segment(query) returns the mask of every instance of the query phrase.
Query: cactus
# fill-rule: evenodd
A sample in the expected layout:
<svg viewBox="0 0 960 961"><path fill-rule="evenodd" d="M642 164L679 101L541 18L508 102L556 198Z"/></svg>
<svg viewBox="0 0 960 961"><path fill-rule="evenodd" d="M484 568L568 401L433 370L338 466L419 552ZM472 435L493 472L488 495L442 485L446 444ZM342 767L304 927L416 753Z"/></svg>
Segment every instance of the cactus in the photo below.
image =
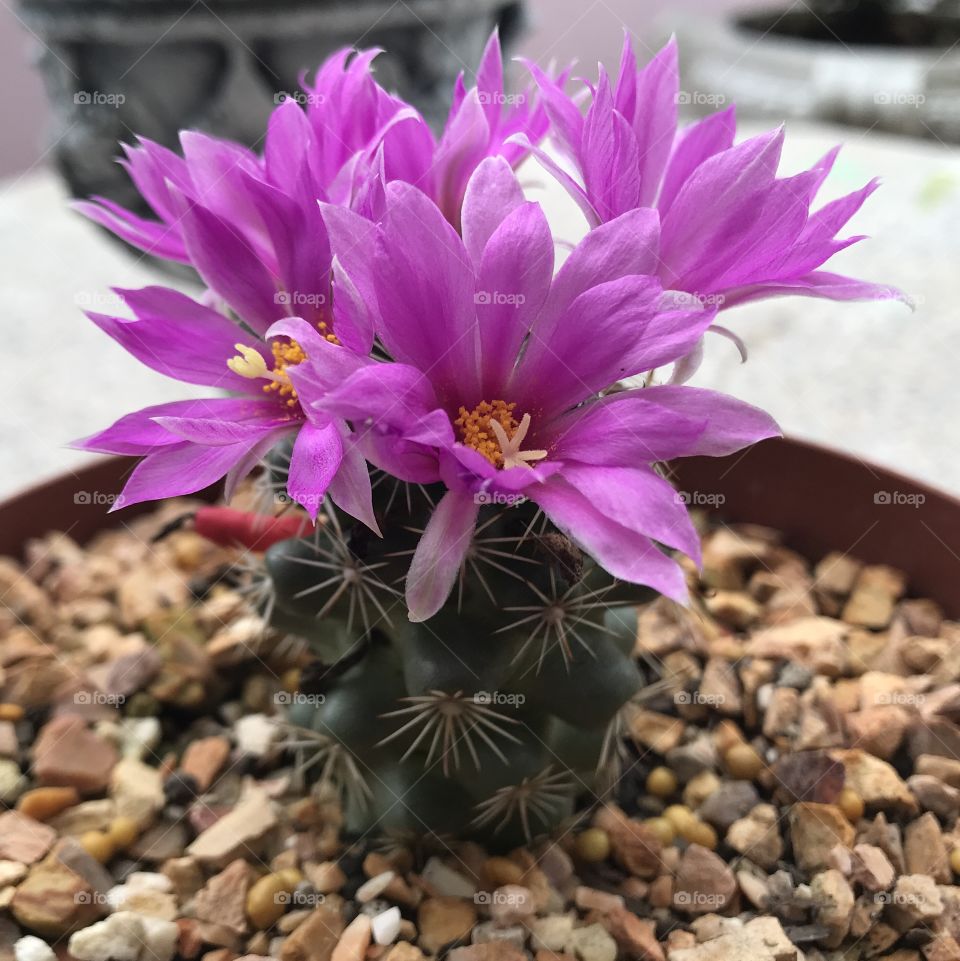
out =
<svg viewBox="0 0 960 961"><path fill-rule="evenodd" d="M494 847L508 847L546 832L573 813L576 797L609 788L615 774L620 714L645 682L632 654L635 620L631 607L654 596L649 589L616 581L545 521L531 502L483 505L475 536L453 594L437 615L422 624L408 621L402 587L411 552L442 489L408 484L383 475L374 484L374 504L383 539L327 501L316 528L307 536L278 541L265 552L261 575L251 595L277 631L303 638L314 658L287 717L316 777L335 783L342 793L349 828L357 832L377 829L392 834L473 836ZM289 453L280 447L270 455L262 483L265 491L280 490Z"/></svg>

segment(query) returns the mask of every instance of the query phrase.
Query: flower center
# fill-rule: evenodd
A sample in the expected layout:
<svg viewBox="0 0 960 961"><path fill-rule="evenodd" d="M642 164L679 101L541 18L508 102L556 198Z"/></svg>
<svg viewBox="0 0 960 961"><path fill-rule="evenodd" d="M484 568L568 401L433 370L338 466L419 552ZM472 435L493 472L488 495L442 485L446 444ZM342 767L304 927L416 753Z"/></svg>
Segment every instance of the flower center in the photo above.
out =
<svg viewBox="0 0 960 961"><path fill-rule="evenodd" d="M461 405L459 409L459 417L453 422L459 430L464 444L475 450L496 467L506 469L518 466L531 467L529 462L546 458L547 450L521 450L521 445L527 434L532 420L527 412L518 423L513 414L516 404L497 399L491 402L481 401L471 412Z"/></svg>
<svg viewBox="0 0 960 961"><path fill-rule="evenodd" d="M273 356L273 369L268 368L264 359L260 352L251 347L241 344L234 345L239 354L227 361L227 366L238 375L250 379L265 379L269 382L263 386L262 390L267 393L273 393L284 402L287 407L295 407L298 403L297 394L287 373L287 368L301 363L307 359L307 355L297 341L291 339L287 341L274 340L271 344Z"/></svg>

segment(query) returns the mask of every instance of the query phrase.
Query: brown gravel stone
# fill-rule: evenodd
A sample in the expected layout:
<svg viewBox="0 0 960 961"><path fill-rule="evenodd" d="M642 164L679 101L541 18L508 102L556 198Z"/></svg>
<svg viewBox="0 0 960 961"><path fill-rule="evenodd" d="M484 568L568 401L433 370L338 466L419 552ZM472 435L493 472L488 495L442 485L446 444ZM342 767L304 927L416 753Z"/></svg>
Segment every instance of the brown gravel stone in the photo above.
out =
<svg viewBox="0 0 960 961"><path fill-rule="evenodd" d="M789 814L790 835L794 857L802 869L811 873L828 868L830 864L830 850L838 843L847 848L852 848L855 835L854 829L837 806L802 801L791 808Z"/></svg>
<svg viewBox="0 0 960 961"><path fill-rule="evenodd" d="M22 814L40 821L46 821L80 802L80 796L75 787L47 787L34 789L26 792L19 798L16 807Z"/></svg>
<svg viewBox="0 0 960 961"><path fill-rule="evenodd" d="M198 919L228 926L240 934L246 934L247 924L245 908L247 893L253 879L253 873L249 864L243 859L237 859L221 872L213 876L196 895L194 901L195 914Z"/></svg>
<svg viewBox="0 0 960 961"><path fill-rule="evenodd" d="M334 950L344 929L344 924L340 911L324 903L316 908L307 919L301 924L285 940L280 951L280 961L331 961Z"/></svg>
<svg viewBox="0 0 960 961"><path fill-rule="evenodd" d="M230 743L225 737L212 736L192 741L188 746L181 761L180 767L182 771L194 777L201 792L208 790L223 767L230 753Z"/></svg>
<svg viewBox="0 0 960 961"><path fill-rule="evenodd" d="M8 811L0 815L0 858L17 861L28 865L39 861L50 849L57 837L56 830L18 811Z"/></svg>
<svg viewBox="0 0 960 961"><path fill-rule="evenodd" d="M776 808L768 804L761 804L752 809L746 817L735 822L727 832L726 841L733 849L764 869L771 871L783 853L783 843L779 833L779 816Z"/></svg>
<svg viewBox="0 0 960 961"><path fill-rule="evenodd" d="M861 750L851 749L830 751L830 756L844 765L846 785L858 793L868 808L905 813L915 813L918 809L917 801L892 765Z"/></svg>
<svg viewBox="0 0 960 961"><path fill-rule="evenodd" d="M902 742L911 717L906 710L898 705L884 705L849 714L845 718L850 746L861 749L877 757L888 760L894 755Z"/></svg>
<svg viewBox="0 0 960 961"><path fill-rule="evenodd" d="M253 844L277 824L277 816L267 793L259 788L249 791L235 807L205 830L189 845L186 852L202 863L210 865L226 864L247 845Z"/></svg>
<svg viewBox="0 0 960 961"><path fill-rule="evenodd" d="M620 864L637 877L648 879L658 875L661 865L661 855L662 846L653 829L636 820L627 818L620 809L612 805L605 805L596 811L593 821L594 826L603 829L609 834L614 857Z"/></svg>
<svg viewBox="0 0 960 961"><path fill-rule="evenodd" d="M106 907L85 880L54 859L35 865L26 878L17 888L10 907L15 918L23 927L44 937L57 938L91 925L106 913Z"/></svg>
<svg viewBox="0 0 960 961"><path fill-rule="evenodd" d="M450 951L446 956L447 961L529 961L526 953L508 942L501 940L496 940L457 948Z"/></svg>
<svg viewBox="0 0 960 961"><path fill-rule="evenodd" d="M656 926L654 921L641 919L631 912L621 907L608 912L602 922L617 943L623 956L641 961L664 961L665 957L663 950L656 937Z"/></svg>
<svg viewBox="0 0 960 961"><path fill-rule="evenodd" d="M371 920L369 916L360 913L344 930L331 955L331 961L362 961L371 942Z"/></svg>
<svg viewBox="0 0 960 961"><path fill-rule="evenodd" d="M903 847L907 874L928 875L938 882L945 884L949 883L952 877L948 861L948 856L938 821L932 813L927 813L908 824L904 832Z"/></svg>
<svg viewBox="0 0 960 961"><path fill-rule="evenodd" d="M820 943L826 948L837 948L843 941L849 929L855 900L853 891L845 877L838 870L828 870L815 876L811 883L811 893L816 909L816 921L830 932Z"/></svg>
<svg viewBox="0 0 960 961"><path fill-rule="evenodd" d="M694 915L722 912L730 906L737 891L736 877L723 859L708 849L697 844L691 844L684 850L676 876L673 903L675 909L685 914Z"/></svg>
<svg viewBox="0 0 960 961"><path fill-rule="evenodd" d="M95 793L104 791L108 786L111 773L119 758L113 745L89 730L85 721L73 715L63 715L53 719L42 728L33 749L33 774L42 785L74 787L82 793Z"/></svg>
<svg viewBox="0 0 960 961"><path fill-rule="evenodd" d="M888 890L893 884L896 876L894 868L886 854L877 846L866 844L856 844L853 849L852 860L851 880L859 884L868 892L879 892Z"/></svg>
<svg viewBox="0 0 960 961"><path fill-rule="evenodd" d="M425 899L419 906L417 920L419 932L419 943L422 949L429 954L437 954L445 945L468 937L477 919L477 914L474 905L458 898L446 897L438 897Z"/></svg>

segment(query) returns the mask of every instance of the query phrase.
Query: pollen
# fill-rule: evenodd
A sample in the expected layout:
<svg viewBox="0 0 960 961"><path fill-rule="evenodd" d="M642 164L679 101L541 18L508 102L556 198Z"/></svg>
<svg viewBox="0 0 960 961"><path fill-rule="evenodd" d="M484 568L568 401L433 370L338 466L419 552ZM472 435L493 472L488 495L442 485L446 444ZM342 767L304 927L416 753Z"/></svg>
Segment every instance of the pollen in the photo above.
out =
<svg viewBox="0 0 960 961"><path fill-rule="evenodd" d="M274 340L271 344L273 359L273 367L269 369L261 353L249 345L235 344L238 355L228 360L227 365L234 373L249 379L265 379L269 381L261 389L266 393L273 393L288 407L296 407L298 403L297 395L288 375L287 368L299 364L308 358L299 343L292 339L284 341Z"/></svg>
<svg viewBox="0 0 960 961"><path fill-rule="evenodd" d="M508 437L512 437L520 425L513 415L516 404L497 399L491 402L483 401L470 412L462 405L459 409L459 416L454 423L459 430L464 444L474 449L495 466L499 467L503 466L503 454L490 422L496 422Z"/></svg>
<svg viewBox="0 0 960 961"><path fill-rule="evenodd" d="M294 407L298 404L297 394L286 372L288 367L295 366L307 359L307 355L297 341L291 339L287 341L274 340L271 344L272 353L274 358L273 375L269 383L265 384L262 389L267 393L275 393L289 407Z"/></svg>

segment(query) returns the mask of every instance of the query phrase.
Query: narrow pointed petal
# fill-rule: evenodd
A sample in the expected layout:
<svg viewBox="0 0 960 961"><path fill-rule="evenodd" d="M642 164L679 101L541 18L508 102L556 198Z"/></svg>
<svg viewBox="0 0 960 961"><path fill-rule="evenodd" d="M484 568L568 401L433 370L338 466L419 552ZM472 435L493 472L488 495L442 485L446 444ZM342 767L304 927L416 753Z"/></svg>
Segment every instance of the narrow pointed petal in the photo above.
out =
<svg viewBox="0 0 960 961"><path fill-rule="evenodd" d="M679 602L687 601L687 590L682 569L647 538L615 522L593 505L588 498L562 477L555 477L529 491L530 496L543 510L553 523L575 541L607 571L614 576L631 583L644 584Z"/></svg>
<svg viewBox="0 0 960 961"><path fill-rule="evenodd" d="M438 503L416 548L406 580L406 596L410 621L418 622L428 620L442 607L452 589L460 567L471 544L479 508L473 495L448 491Z"/></svg>
<svg viewBox="0 0 960 961"><path fill-rule="evenodd" d="M525 202L523 191L510 165L501 157L490 157L482 161L468 183L464 199L462 215L462 235L464 244L475 264L479 263L488 241L509 214Z"/></svg>
<svg viewBox="0 0 960 961"><path fill-rule="evenodd" d="M343 445L340 430L332 421L322 427L307 423L300 428L292 451L287 486L287 491L291 498L303 507L315 522L328 488L339 468L343 457Z"/></svg>

